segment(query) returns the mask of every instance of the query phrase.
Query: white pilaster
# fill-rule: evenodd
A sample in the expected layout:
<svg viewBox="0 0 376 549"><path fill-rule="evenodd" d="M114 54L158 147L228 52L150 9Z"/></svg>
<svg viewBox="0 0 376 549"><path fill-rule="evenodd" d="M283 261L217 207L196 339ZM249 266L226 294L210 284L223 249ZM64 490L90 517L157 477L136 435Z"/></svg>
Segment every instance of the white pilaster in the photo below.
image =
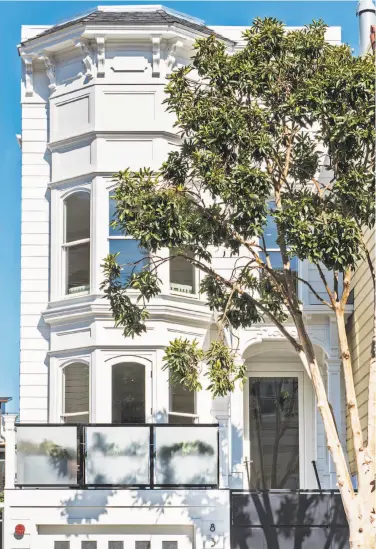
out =
<svg viewBox="0 0 376 549"><path fill-rule="evenodd" d="M16 438L15 423L17 416L16 414L7 414L3 416L5 440L6 440L5 463L5 489L14 489L15 485L16 469Z"/></svg>
<svg viewBox="0 0 376 549"><path fill-rule="evenodd" d="M340 439L343 445L342 434L343 436L343 421L341 406L341 361L337 358L326 360L327 366L328 400L332 407L335 420ZM336 476L335 467L330 454L329 457L330 488L335 490L337 481Z"/></svg>
<svg viewBox="0 0 376 549"><path fill-rule="evenodd" d="M243 446L244 442L244 392L240 382L237 382L234 391L230 396L230 450L230 473L231 477L230 486L232 488L243 488L244 465L243 462L244 450Z"/></svg>

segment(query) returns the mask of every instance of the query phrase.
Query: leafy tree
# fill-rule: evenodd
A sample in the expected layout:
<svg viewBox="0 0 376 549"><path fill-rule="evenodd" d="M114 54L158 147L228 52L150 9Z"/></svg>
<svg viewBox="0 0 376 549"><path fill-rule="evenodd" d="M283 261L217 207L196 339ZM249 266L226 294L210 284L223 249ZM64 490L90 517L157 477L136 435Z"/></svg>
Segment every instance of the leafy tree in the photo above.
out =
<svg viewBox="0 0 376 549"><path fill-rule="evenodd" d="M191 65L174 71L166 88L168 110L175 114L182 141L180 151L171 153L157 174L146 168L136 173L126 170L117 174L117 217L114 223L137 239L150 256L149 270L135 270L125 286L119 283L120 268L114 255L106 258L103 288L110 302L116 324L124 327L124 336L141 335L145 330L148 302L161 291L157 267L174 257L181 257L205 273L200 289L218 319L219 337L205 354L195 343L177 339L166 351L165 362L175 379L180 379L189 388L198 388L200 363L206 360L211 390L215 396L233 390L235 381L245 375L236 362L236 350L228 346L225 333L268 320L275 324L299 356L314 387L350 528L351 547L375 548L375 505L376 383L375 338L370 362L368 434L365 441L361 427L345 325L345 307L349 299L351 279L359 261L367 260L374 280L373 268L363 234L375 226L373 169L374 161L374 62L372 56L353 57L348 45L334 46L324 41L325 24L315 21L303 29L287 32L282 23L272 18L256 19L244 35L244 50L231 54L215 36L197 41ZM346 392L346 401L355 451L358 491L354 491L345 455L341 445L312 342L309 335L296 288L296 281L307 286L320 302L336 315ZM327 294L326 299L292 269L293 257L308 261L317 267ZM209 246L218 247L235 256L248 257L226 277L213 266ZM274 263L263 237L268 214L275 220L278 233L277 240L281 253L281 265ZM132 300L126 288L139 290L138 303ZM159 252L166 248L172 250L169 259ZM295 324L297 337L286 326Z"/></svg>

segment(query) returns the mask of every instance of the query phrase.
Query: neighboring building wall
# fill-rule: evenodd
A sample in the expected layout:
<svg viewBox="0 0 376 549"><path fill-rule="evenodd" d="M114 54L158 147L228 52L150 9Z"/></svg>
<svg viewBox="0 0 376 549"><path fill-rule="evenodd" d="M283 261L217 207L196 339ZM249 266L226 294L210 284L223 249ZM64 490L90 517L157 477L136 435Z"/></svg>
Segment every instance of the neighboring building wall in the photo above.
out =
<svg viewBox="0 0 376 549"><path fill-rule="evenodd" d="M368 400L368 386L371 345L373 329L374 293L372 278L367 261L362 261L359 266L354 275L353 281L354 303L354 311L347 323L347 331L352 362L357 399L363 432L363 436L367 439L367 424L368 416L367 412ZM375 265L375 230L369 230L366 234L366 244L371 256L371 260ZM347 444L352 471L355 472L355 466L353 452L353 441L349 421L347 417Z"/></svg>

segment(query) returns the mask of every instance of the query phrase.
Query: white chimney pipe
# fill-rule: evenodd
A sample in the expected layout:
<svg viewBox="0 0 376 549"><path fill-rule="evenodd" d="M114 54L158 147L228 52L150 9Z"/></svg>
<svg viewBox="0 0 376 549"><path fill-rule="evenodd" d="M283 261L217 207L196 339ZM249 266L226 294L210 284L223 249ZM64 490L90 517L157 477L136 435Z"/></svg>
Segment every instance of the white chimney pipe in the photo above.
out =
<svg viewBox="0 0 376 549"><path fill-rule="evenodd" d="M359 0L356 13L359 18L359 26L360 48L360 55L366 54L370 46L370 42L371 26L376 24L376 8L374 2L371 0Z"/></svg>

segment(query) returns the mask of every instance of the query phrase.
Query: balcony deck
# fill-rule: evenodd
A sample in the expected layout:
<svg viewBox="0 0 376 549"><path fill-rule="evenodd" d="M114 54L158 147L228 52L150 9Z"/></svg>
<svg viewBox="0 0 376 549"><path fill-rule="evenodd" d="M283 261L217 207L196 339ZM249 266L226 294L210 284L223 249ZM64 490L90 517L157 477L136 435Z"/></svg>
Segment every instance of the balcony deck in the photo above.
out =
<svg viewBox="0 0 376 549"><path fill-rule="evenodd" d="M129 424L125 425L103 424L78 425L74 424L16 424L16 469L15 488L104 488L108 487L127 488L219 488L219 436L218 425L212 424L179 425L159 424Z"/></svg>

